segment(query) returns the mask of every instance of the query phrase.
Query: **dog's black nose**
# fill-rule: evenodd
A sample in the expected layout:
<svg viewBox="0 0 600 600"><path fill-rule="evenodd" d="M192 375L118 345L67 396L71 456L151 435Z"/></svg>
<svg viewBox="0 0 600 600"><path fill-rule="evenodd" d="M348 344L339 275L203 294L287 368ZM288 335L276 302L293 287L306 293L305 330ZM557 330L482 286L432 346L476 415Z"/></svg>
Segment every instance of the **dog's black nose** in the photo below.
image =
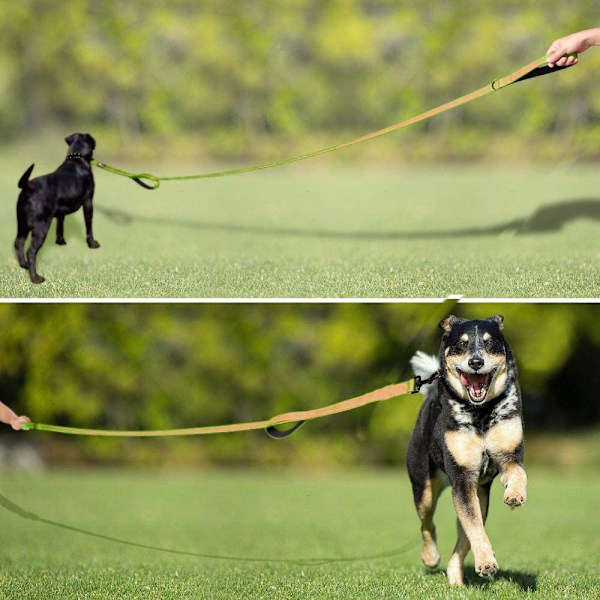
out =
<svg viewBox="0 0 600 600"><path fill-rule="evenodd" d="M468 359L468 366L475 370L479 370L484 364L484 360L480 357L478 356L474 356Z"/></svg>

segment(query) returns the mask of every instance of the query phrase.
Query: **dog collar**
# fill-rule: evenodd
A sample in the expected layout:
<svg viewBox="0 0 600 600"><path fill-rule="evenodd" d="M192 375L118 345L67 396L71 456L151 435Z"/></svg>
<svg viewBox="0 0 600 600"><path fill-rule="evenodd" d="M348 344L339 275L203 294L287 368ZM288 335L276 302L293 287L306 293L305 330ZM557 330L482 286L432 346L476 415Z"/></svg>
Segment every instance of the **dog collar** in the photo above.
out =
<svg viewBox="0 0 600 600"><path fill-rule="evenodd" d="M68 159L76 158L80 158L84 160L88 163L90 163L92 156L90 155L84 155L80 153L70 153L65 157Z"/></svg>

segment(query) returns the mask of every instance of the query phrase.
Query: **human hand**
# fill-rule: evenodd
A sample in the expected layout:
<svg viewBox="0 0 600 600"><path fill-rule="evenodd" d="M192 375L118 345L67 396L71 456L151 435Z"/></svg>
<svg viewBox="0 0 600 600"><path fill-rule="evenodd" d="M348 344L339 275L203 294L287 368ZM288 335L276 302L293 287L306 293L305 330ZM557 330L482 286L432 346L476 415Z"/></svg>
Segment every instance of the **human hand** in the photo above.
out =
<svg viewBox="0 0 600 600"><path fill-rule="evenodd" d="M17 417L11 421L11 425L14 430L21 430L24 423L30 423L31 421L29 417L25 416L19 416Z"/></svg>
<svg viewBox="0 0 600 600"><path fill-rule="evenodd" d="M565 56L565 54L582 53L592 46L600 44L600 28L581 31L574 33L556 40L551 44L547 52L547 62L549 67L557 66L562 67L574 65L578 62L578 58L574 56Z"/></svg>

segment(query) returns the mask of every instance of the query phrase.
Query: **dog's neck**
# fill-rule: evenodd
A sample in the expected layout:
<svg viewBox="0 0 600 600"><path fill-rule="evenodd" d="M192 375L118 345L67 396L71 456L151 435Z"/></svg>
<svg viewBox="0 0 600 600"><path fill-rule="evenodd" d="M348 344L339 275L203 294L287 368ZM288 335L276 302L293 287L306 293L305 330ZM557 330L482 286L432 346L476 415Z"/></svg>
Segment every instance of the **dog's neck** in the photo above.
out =
<svg viewBox="0 0 600 600"><path fill-rule="evenodd" d="M79 153L71 153L67 154L66 159L82 159L88 163L89 164L92 158L92 154L86 154L86 155Z"/></svg>

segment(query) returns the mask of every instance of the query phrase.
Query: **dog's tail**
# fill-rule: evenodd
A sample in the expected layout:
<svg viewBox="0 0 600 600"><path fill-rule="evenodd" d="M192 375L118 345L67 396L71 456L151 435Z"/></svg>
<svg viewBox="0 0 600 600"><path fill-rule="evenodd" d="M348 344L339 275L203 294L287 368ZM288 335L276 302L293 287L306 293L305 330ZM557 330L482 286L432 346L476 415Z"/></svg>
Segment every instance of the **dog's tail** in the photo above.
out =
<svg viewBox="0 0 600 600"><path fill-rule="evenodd" d="M21 177L18 183L18 187L21 189L25 189L27 187L29 180L29 178L34 168L34 164L32 164L25 172Z"/></svg>
<svg viewBox="0 0 600 600"><path fill-rule="evenodd" d="M429 378L432 374L440 369L440 365L438 357L426 353L418 350L410 360L410 364L413 370L414 374L424 379ZM427 395L430 386L427 384L422 386L420 390L422 394Z"/></svg>

